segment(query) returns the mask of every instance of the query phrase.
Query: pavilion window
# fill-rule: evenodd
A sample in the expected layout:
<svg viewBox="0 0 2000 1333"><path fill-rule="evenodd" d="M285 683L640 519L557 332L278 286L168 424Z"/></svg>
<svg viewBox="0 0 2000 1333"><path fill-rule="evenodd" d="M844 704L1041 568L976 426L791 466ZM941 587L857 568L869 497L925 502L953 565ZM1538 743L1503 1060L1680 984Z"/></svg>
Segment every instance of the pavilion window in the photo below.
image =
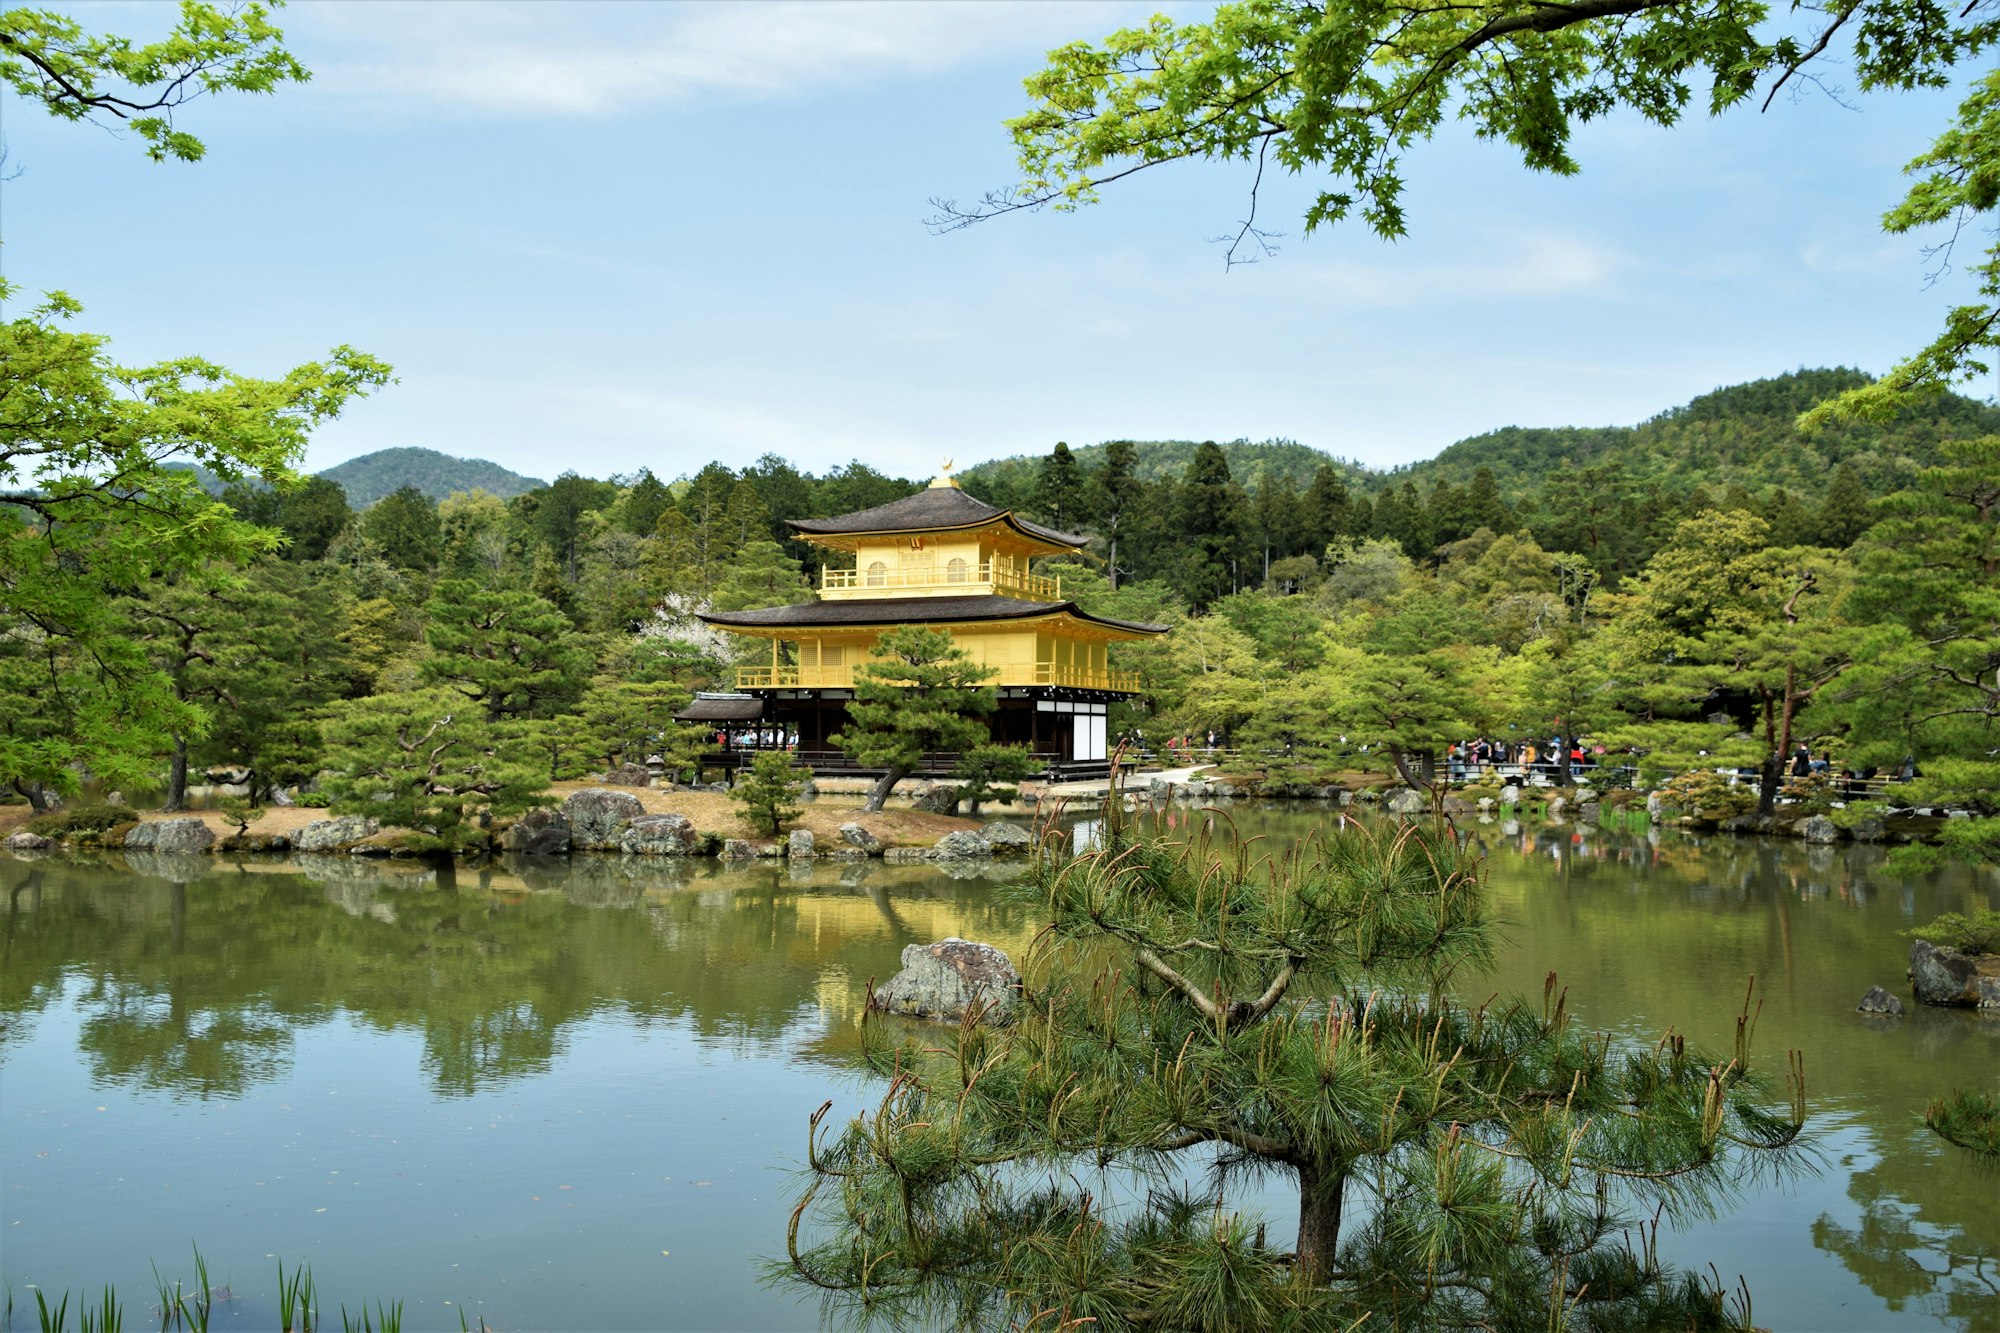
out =
<svg viewBox="0 0 2000 1333"><path fill-rule="evenodd" d="M878 560L870 563L866 571L866 581L868 586L884 586L887 581L887 563Z"/></svg>
<svg viewBox="0 0 2000 1333"><path fill-rule="evenodd" d="M947 564L947 581L953 583L962 583L967 581L968 573L968 564L963 558L953 558Z"/></svg>

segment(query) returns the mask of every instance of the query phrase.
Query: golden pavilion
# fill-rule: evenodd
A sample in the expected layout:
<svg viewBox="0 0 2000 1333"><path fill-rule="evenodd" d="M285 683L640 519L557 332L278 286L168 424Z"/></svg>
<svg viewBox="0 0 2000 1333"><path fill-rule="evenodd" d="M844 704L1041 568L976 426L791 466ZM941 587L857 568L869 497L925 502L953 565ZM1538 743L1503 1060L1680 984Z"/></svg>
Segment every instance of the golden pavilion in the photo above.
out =
<svg viewBox="0 0 2000 1333"><path fill-rule="evenodd" d="M851 767L828 739L842 728L857 666L869 660L877 635L908 624L944 629L973 660L993 669L999 703L991 719L995 741L1024 744L1066 777L1104 769L1108 761L1107 705L1140 689L1135 675L1110 665L1112 643L1148 639L1166 633L1166 626L1118 621L1089 614L1062 597L1059 581L1030 572L1035 557L1078 553L1088 539L1042 526L969 496L947 475L927 489L891 503L833 518L788 521L802 541L853 556L853 568L825 568L818 601L761 610L702 614L704 622L730 633L770 640L769 664L740 668L736 676L743 717L796 735L800 759L820 772ZM948 767L950 759L940 755L927 769Z"/></svg>

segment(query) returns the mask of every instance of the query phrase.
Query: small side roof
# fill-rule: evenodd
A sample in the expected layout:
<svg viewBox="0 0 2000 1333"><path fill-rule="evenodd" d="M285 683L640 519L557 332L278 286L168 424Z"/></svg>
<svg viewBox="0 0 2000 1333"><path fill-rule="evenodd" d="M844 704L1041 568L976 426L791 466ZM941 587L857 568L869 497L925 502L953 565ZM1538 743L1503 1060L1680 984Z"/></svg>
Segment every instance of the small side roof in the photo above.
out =
<svg viewBox="0 0 2000 1333"><path fill-rule="evenodd" d="M979 500L952 484L934 485L916 494L879 506L831 518L787 520L789 526L806 536L833 536L963 529L1000 521L1038 542L1066 549L1080 549L1088 543L1087 535L1063 532L1037 524Z"/></svg>
<svg viewBox="0 0 2000 1333"><path fill-rule="evenodd" d="M761 696L741 695L699 696L687 706L672 715L676 720L695 722L749 721L762 718L765 703Z"/></svg>

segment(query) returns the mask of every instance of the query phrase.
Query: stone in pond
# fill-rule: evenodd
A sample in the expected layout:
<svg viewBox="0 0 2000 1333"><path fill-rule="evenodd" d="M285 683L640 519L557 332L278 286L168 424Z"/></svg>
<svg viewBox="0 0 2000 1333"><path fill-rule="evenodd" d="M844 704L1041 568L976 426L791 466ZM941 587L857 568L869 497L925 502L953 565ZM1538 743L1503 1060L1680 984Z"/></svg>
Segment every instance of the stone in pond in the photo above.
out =
<svg viewBox="0 0 2000 1333"><path fill-rule="evenodd" d="M811 830L801 828L790 831L787 843L787 857L809 860L815 856L815 837Z"/></svg>
<svg viewBox="0 0 2000 1333"><path fill-rule="evenodd" d="M986 839L975 831L957 830L943 835L931 850L933 859L948 861L991 857L992 850Z"/></svg>
<svg viewBox="0 0 2000 1333"><path fill-rule="evenodd" d="M127 833L124 843L125 848L166 853L190 853L207 851L216 841L213 831L198 817L185 817L146 822L136 825Z"/></svg>
<svg viewBox="0 0 2000 1333"><path fill-rule="evenodd" d="M379 824L374 818L362 816L344 816L311 822L299 831L294 840L295 849L304 852L323 852L344 850L351 845L379 831Z"/></svg>
<svg viewBox="0 0 2000 1333"><path fill-rule="evenodd" d="M2000 955L1972 955L1917 939L1911 944L1908 973L1917 1000L1930 1005L2000 1009Z"/></svg>
<svg viewBox="0 0 2000 1333"><path fill-rule="evenodd" d="M993 854L1023 854L1031 850L1034 845L1034 838L1028 830L1017 824L995 821L983 825L980 834Z"/></svg>
<svg viewBox="0 0 2000 1333"><path fill-rule="evenodd" d="M691 822L686 817L676 814L640 815L632 820L619 835L618 849L626 855L643 855L683 856L688 854L696 838Z"/></svg>
<svg viewBox="0 0 2000 1333"><path fill-rule="evenodd" d="M1905 1014L1905 1007L1900 999L1879 986L1873 986L1865 993L1857 1007L1857 1012L1899 1017Z"/></svg>
<svg viewBox="0 0 2000 1333"><path fill-rule="evenodd" d="M616 848L626 827L645 813L643 804L630 793L597 788L576 791L564 801L562 809L570 824L573 846L588 850Z"/></svg>
<svg viewBox="0 0 2000 1333"><path fill-rule="evenodd" d="M902 970L872 994L873 1005L889 1013L952 1022L962 1021L970 1011L978 1010L982 1021L999 1022L1008 1017L1018 1001L1021 978L1005 954L993 946L952 937L927 945L909 944L901 953Z"/></svg>
<svg viewBox="0 0 2000 1333"><path fill-rule="evenodd" d="M879 854L884 846L875 835L858 823L851 822L840 826L839 833L842 841L851 847L870 855Z"/></svg>

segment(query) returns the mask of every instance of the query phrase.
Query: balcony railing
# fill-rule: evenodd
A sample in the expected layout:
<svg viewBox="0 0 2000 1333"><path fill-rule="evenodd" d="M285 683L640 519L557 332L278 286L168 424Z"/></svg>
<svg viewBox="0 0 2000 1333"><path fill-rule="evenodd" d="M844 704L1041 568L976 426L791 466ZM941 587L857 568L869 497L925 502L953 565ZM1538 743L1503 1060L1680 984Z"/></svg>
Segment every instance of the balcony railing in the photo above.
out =
<svg viewBox="0 0 2000 1333"><path fill-rule="evenodd" d="M1039 662L1031 669L1002 667L991 684L1015 686L1028 684L1139 693L1141 687L1138 672L1061 667ZM739 667L736 673L736 688L742 690L792 688L853 688L853 667L845 665L821 667L778 666Z"/></svg>
<svg viewBox="0 0 2000 1333"><path fill-rule="evenodd" d="M872 572L858 569L823 569L822 591L885 590L932 592L937 591L971 593L985 586L995 593L1033 599L1061 600L1060 579L1031 574L986 562L976 566L966 565L956 572L949 569L893 569Z"/></svg>
<svg viewBox="0 0 2000 1333"><path fill-rule="evenodd" d="M1130 671L1061 667L1039 662L1035 668L1034 684L1134 692L1138 692L1141 687L1138 673Z"/></svg>

